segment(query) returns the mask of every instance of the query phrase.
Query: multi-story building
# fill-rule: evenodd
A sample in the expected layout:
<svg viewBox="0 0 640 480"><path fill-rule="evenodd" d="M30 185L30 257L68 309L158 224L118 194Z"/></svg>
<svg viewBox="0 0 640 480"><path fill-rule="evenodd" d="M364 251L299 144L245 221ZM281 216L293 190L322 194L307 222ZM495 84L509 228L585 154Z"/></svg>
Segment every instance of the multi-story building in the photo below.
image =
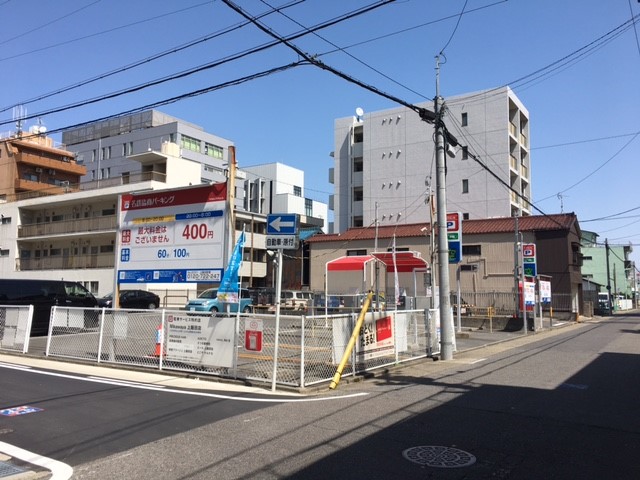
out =
<svg viewBox="0 0 640 480"><path fill-rule="evenodd" d="M245 188L246 193L244 209L251 212L268 214L275 213L297 213L301 218L301 223L318 227L327 234L328 222L327 216L328 212L327 204L304 196L304 171L278 162L253 166L243 167L246 173Z"/></svg>
<svg viewBox="0 0 640 480"><path fill-rule="evenodd" d="M425 123L412 109L400 107L335 120L334 137L334 166L329 172L329 179L334 185L334 193L329 200L329 208L334 210L333 232L342 232L351 227L368 226L377 223L381 226L431 221L429 204L435 191L436 174L433 125ZM448 211L461 211L464 219L474 219L530 215L531 186L529 144L529 116L525 107L508 87L445 99L447 129L456 137L461 147L454 158L447 158L446 189ZM432 102L418 105L433 110ZM479 158L486 168L473 158Z"/></svg>
<svg viewBox="0 0 640 480"><path fill-rule="evenodd" d="M197 183L221 182L226 180L229 162L228 151L233 142L206 132L201 127L165 114L156 110L150 110L142 112L93 123L65 131L62 136L62 140L69 150L76 153L78 161L86 166L86 175L82 178L82 182L92 181L102 185L120 181L143 171L144 166L130 157L144 152L153 151L160 151L164 143L173 143L179 145L179 156L200 165L201 173ZM241 199L244 195L237 191L236 198ZM242 183L237 183L239 190L243 187Z"/></svg>
<svg viewBox="0 0 640 480"><path fill-rule="evenodd" d="M623 295L629 298L634 298L636 294L635 269L635 264L629 257L633 250L631 245L612 245L607 242L597 242L598 235L594 232L583 231L581 240L582 246L581 250L584 256L584 263L582 269L583 278L598 284L603 292L607 292L607 287L611 287L611 293L617 295Z"/></svg>
<svg viewBox="0 0 640 480"><path fill-rule="evenodd" d="M2 173L0 177L0 200L14 200L19 197L53 195L76 190L81 177L86 174L86 168L78 163L73 152L67 151L63 145L55 145L53 139L45 135L45 131L42 127L34 126L29 133L19 131L13 135L0 139L0 166Z"/></svg>

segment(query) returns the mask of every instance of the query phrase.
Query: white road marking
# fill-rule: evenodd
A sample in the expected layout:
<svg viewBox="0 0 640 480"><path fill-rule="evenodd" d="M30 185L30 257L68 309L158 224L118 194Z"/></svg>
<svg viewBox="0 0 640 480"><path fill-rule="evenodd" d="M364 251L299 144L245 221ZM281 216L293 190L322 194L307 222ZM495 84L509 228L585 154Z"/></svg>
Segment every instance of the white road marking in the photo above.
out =
<svg viewBox="0 0 640 480"><path fill-rule="evenodd" d="M66 480L71 478L73 474L73 468L66 464L50 458L44 457L4 442L0 442L0 451L8 455L29 463L34 464L47 469L52 472L51 480Z"/></svg>
<svg viewBox="0 0 640 480"><path fill-rule="evenodd" d="M95 377L86 377L53 372L30 369L28 373L32 373L76 380L90 382L120 386L155 391L160 391L186 395L246 402L265 403L286 403L309 402L316 402L359 397L368 395L368 393L363 392L340 396L316 397L307 397L291 399L277 398L249 398L204 392L181 390L146 384L126 384L118 380L108 379L103 379ZM13 365L0 365L0 368L7 368L19 370L24 370Z"/></svg>

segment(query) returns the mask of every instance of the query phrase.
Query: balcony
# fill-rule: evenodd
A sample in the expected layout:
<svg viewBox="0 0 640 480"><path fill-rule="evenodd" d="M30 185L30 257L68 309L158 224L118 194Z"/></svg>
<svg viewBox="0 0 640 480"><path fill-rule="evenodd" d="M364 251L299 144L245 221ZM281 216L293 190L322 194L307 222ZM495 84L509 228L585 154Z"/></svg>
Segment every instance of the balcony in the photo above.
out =
<svg viewBox="0 0 640 480"><path fill-rule="evenodd" d="M77 163L75 160L71 160L72 157L65 157L62 155L58 155L62 159L58 160L38 153L33 153L26 151L21 151L15 154L16 163L22 163L42 168L51 169L73 175L81 176L86 174L86 167ZM68 158L70 160L61 160L64 158Z"/></svg>
<svg viewBox="0 0 640 480"><path fill-rule="evenodd" d="M103 268L114 268L115 264L115 257L112 252L107 254L97 254L58 256L52 256L37 258L21 258L16 260L16 271L49 270L88 269Z"/></svg>
<svg viewBox="0 0 640 480"><path fill-rule="evenodd" d="M81 232L112 231L115 233L117 224L116 215L88 218L82 218L57 222L22 225L18 227L18 238L23 239L31 237L49 236L53 235L68 234Z"/></svg>

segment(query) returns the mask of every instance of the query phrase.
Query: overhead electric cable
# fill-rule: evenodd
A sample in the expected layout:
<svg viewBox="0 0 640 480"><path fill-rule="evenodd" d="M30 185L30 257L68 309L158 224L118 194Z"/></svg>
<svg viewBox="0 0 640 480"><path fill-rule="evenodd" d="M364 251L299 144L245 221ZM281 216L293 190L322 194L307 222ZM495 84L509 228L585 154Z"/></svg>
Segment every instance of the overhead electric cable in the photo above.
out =
<svg viewBox="0 0 640 480"><path fill-rule="evenodd" d="M444 52L454 37L466 8L468 1L469 0L465 0L465 2L461 11L457 16L457 21L453 31L444 47L440 50L440 55L444 55Z"/></svg>
<svg viewBox="0 0 640 480"><path fill-rule="evenodd" d="M195 5L183 8L178 10L135 22L113 28L99 32L95 32L91 34L61 42L56 44L42 47L10 56L6 57L0 58L0 62L15 59L29 54L47 50L79 41L113 32L119 30L144 23L145 23L189 10L208 4L213 2L209 0L208 1Z"/></svg>
<svg viewBox="0 0 640 480"><path fill-rule="evenodd" d="M175 74L141 84L125 89L100 96L44 111L31 114L23 117L23 120L26 120L43 117L42 116L60 112L114 98L127 94L142 90L150 87L198 73L247 56L273 47L283 42L275 40L241 52L234 55ZM313 32L322 29L327 28L336 24L367 12L368 8L365 7L331 19L315 26L296 33L286 39L296 39ZM13 119L0 120L0 125L14 123Z"/></svg>
<svg viewBox="0 0 640 480"><path fill-rule="evenodd" d="M62 16L49 21L30 30L27 30L13 37L0 41L0 45L3 45L17 39L39 30L71 16L96 4L102 0L95 0L95 1L87 5L81 7L69 13Z"/></svg>
<svg viewBox="0 0 640 480"><path fill-rule="evenodd" d="M300 49L288 40L280 36L256 20L235 4L229 0L221 0L227 5L242 16L249 20L261 30L277 40L280 43L284 44L310 63L339 77L345 80L369 91L406 107L418 113L423 120L433 123L435 120L435 113L425 108L416 106L390 94L382 91L371 85L362 82L349 75L334 68L320 61L314 56L308 54ZM380 0L382 1L368 7L367 11L375 9L394 1L395 0Z"/></svg>

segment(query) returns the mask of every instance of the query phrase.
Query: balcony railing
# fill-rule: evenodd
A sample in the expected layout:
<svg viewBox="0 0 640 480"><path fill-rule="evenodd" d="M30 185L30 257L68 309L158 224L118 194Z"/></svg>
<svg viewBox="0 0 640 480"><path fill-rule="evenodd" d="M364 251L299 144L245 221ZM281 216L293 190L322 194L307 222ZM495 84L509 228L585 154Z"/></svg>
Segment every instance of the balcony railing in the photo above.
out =
<svg viewBox="0 0 640 480"><path fill-rule="evenodd" d="M116 215L88 218L84 218L48 223L40 223L24 225L18 227L18 238L23 238L82 232L92 232L110 230L115 232L117 224Z"/></svg>
<svg viewBox="0 0 640 480"><path fill-rule="evenodd" d="M16 260L16 271L51 270L82 269L111 268L115 267L115 258L112 252L107 254L96 254L60 256L52 256L36 258L21 258Z"/></svg>
<svg viewBox="0 0 640 480"><path fill-rule="evenodd" d="M71 184L63 186L55 186L44 184L44 188L36 191L22 192L11 195L7 195L7 201L16 201L70 192L74 192L79 190L88 191L127 184L131 184L149 181L156 181L166 183L166 174L158 172L140 172L106 179L96 180L75 184ZM30 182L30 184L36 184L39 182Z"/></svg>

